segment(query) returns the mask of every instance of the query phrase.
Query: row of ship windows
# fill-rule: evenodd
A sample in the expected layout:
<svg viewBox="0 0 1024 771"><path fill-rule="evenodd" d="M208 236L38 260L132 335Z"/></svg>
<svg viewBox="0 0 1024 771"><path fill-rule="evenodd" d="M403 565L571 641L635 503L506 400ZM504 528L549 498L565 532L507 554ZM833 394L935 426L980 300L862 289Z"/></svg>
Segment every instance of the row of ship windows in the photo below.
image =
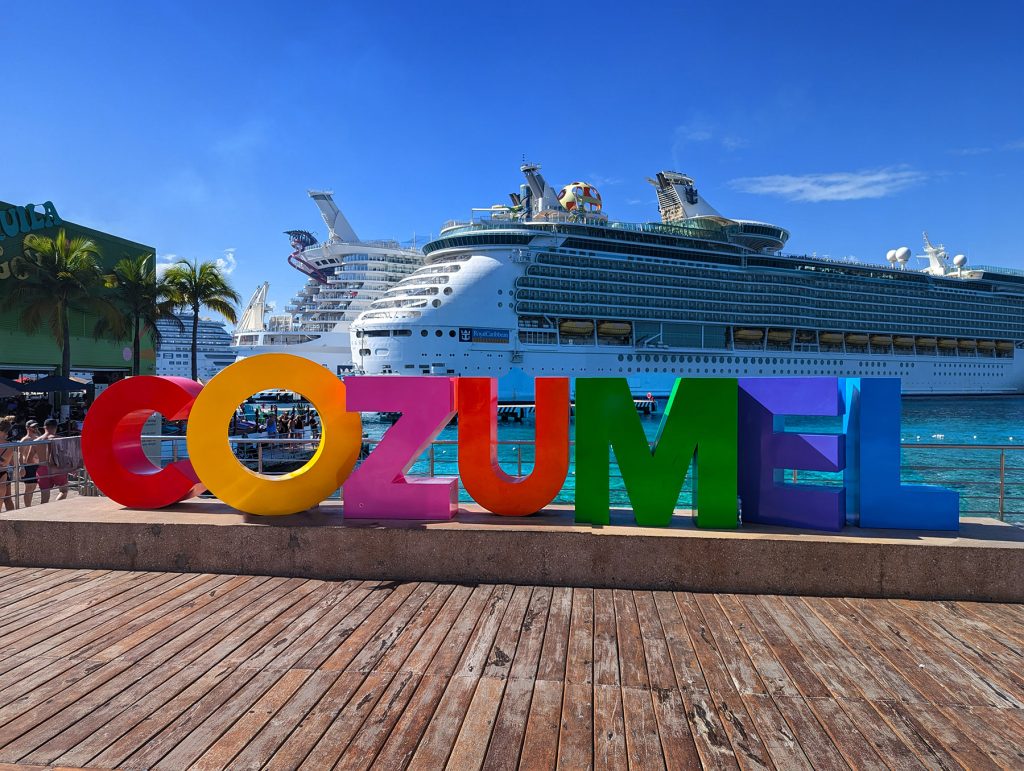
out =
<svg viewBox="0 0 1024 771"><path fill-rule="evenodd" d="M789 273L758 273L756 283L789 284L795 281L800 285L814 284L832 287L838 291L859 292L854 285L873 278L902 279L899 283L870 281L871 292L901 297L915 290L919 293L938 293L950 297L977 298L979 290L991 293L991 285L961 282L961 286L950 286L928 281L924 275L911 272L895 271L876 274L857 272L852 282L848 273L831 266L806 266L801 275ZM695 265L691 262L682 263L678 260L655 261L645 266L641 276L649 281L667 282L659 277L676 278L683 275L706 278L709 269L716 271L716 280L719 284L723 281L750 283L752 274L742 271ZM594 257L586 258L565 255L554 251L541 253L536 262L540 265L552 265L567 268L559 274L569 278L573 274L588 274L579 268L591 268L611 273L623 273L625 277L635 279L637 275L635 268L622 259ZM705 258L705 254L686 255L692 260L698 262ZM791 271L802 266L792 266L781 263ZM758 259L750 258L748 264L760 263ZM906 279L919 277L923 280L915 281Z"/></svg>
<svg viewBox="0 0 1024 771"><path fill-rule="evenodd" d="M856 298L868 293L876 297L880 295L902 298L911 297L930 298L933 302L939 296L944 304L959 303L974 305L978 299L978 291L966 291L927 285L880 286L876 284L852 284L848 277L833 282L798 276L775 276L763 274L753 277L749 274L732 271L718 271L713 280L709 280L707 269L678 268L674 270L648 271L624 270L621 261L602 260L594 262L591 268L602 271L604 279L615 286L679 286L685 278L685 286L713 290L726 290L757 291L757 287L767 285L786 286L799 293L805 293L813 289L822 292L835 293L829 296ZM582 281L592 280L596 277L591 270L582 269L577 265L554 267L538 264L527 268L526 275ZM995 297L1011 302L1020 297Z"/></svg>
<svg viewBox="0 0 1024 771"><path fill-rule="evenodd" d="M660 320L701 321L756 325L777 325L828 326L833 322L841 322L849 327L849 322L862 322L877 327L879 320L888 318L904 329L926 333L935 330L935 320L943 319L960 325L958 334L972 334L984 336L1005 336L1009 333L1014 336L1024 331L1018 316L1011 325L1008 319L972 319L954 315L936 313L916 323L909 321L906 313L840 313L828 307L815 314L799 313L792 309L761 305L744 304L741 308L714 303L690 303L685 305L686 310L675 310L650 300L640 300L630 305L609 303L606 297L604 301L570 302L575 296L569 293L554 293L559 302L531 298L531 290L520 290L517 311L550 315L599 315L638 319L654 318ZM968 325L969 320L977 323Z"/></svg>
<svg viewBox="0 0 1024 771"><path fill-rule="evenodd" d="M691 304L695 300L709 300L719 302L742 303L748 308L751 300L765 302L767 292L748 289L746 293L730 292L715 288L715 284L707 282L693 282L692 286L675 289L639 285L615 284L590 281L566 284L564 280L550 279L527 276L518 280L516 285L523 289L522 297L542 300L549 296L561 299L575 298L598 303L608 296L585 291L603 290L616 298L639 297L650 303L655 300L678 298L689 302L688 307L714 307ZM977 313L978 303L943 303L937 308L936 298L907 296L900 301L901 308L907 310L916 309L932 316L938 314L957 319L967 318L996 320L1019 319L1018 303L1006 306L1005 313ZM773 292L770 297L776 307L790 300L786 305L791 310L798 308L815 309L816 305L807 305L808 299L827 303L834 310L869 310L878 313L878 297L864 293L857 302L841 302L846 298L838 293L807 290L793 293ZM577 287L581 292L565 292L564 289Z"/></svg>
<svg viewBox="0 0 1024 771"><path fill-rule="evenodd" d="M837 373L833 370L791 369L758 369L756 374L767 375L836 375ZM627 373L656 373L661 372L665 373L674 372L676 368L668 367L647 367L643 368L637 367L619 367L617 371ZM733 368L729 369L723 368L705 368L703 370L694 368L692 372L707 374L737 374L740 370ZM846 368L846 374L870 374L863 372L854 372L856 365L849 364ZM1002 373L992 372L975 373L983 377L1000 377Z"/></svg>

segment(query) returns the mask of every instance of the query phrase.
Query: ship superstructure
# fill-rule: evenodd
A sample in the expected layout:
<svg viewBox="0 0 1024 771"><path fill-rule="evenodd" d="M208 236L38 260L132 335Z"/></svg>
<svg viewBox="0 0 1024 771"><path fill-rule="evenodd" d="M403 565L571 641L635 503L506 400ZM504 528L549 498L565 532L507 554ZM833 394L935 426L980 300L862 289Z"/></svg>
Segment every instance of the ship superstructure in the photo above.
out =
<svg viewBox="0 0 1024 771"><path fill-rule="evenodd" d="M287 262L307 277L305 283L284 309L284 313L275 313L268 303L269 283L264 283L257 288L242 314L233 336L233 350L240 357L264 353L290 353L311 359L339 375L352 371L349 326L355 318L390 287L423 265L423 254L415 248L406 248L395 240L361 241L328 191L309 191L309 196L319 208L330 235L322 244L309 230L286 231L293 249Z"/></svg>
<svg viewBox="0 0 1024 771"><path fill-rule="evenodd" d="M900 376L907 394L1018 393L1024 390L1024 274L1006 269L966 267L963 255L952 257L925 239L927 268L913 269L909 248L892 249L882 264L782 254L789 232L772 224L724 217L701 197L691 176L665 171L653 178L662 222L640 224L611 221L603 211L599 192L581 181L557 191L546 183L536 165L523 164L526 181L507 205L496 205L468 221L447 223L437 238L424 246L427 264L389 290L352 324L352 347L357 368L368 373L432 374L498 377L503 400L530 400L533 377L549 375L627 377L635 394L667 395L678 376Z"/></svg>

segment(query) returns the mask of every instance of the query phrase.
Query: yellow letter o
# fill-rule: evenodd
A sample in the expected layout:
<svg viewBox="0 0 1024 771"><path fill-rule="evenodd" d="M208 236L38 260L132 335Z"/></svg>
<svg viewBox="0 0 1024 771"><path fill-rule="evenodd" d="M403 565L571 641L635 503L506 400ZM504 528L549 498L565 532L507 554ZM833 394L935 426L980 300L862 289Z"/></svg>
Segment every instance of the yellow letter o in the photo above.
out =
<svg viewBox="0 0 1024 771"><path fill-rule="evenodd" d="M199 478L221 501L238 510L255 515L288 515L314 507L340 487L355 465L361 448L362 426L359 414L345 411L345 387L342 381L321 366L301 357L285 354L265 354L240 360L219 373L204 387L195 401L188 418L187 445L190 460ZM269 476L252 471L241 464L234 454L227 436L227 428L238 404L253 394L272 388L282 388L301 393L318 411L321 423L320 443L312 458L299 469L279 476Z"/></svg>

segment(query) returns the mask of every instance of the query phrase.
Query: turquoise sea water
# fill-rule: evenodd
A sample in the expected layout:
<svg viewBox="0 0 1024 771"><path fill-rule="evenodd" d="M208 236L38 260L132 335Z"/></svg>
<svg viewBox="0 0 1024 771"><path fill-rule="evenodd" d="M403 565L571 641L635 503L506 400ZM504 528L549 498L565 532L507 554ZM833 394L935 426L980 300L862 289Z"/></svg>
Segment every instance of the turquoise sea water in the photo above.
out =
<svg viewBox="0 0 1024 771"><path fill-rule="evenodd" d="M905 483L939 484L957 489L961 494L961 513L996 516L999 509L1001 461L1004 469L1002 490L1004 514L1007 520L1024 523L1024 397L998 397L994 398L937 398L903 399L902 443L913 446L903 449L903 479ZM499 423L499 440L525 442L518 446L502 446L498 457L508 473L529 473L533 462L533 421L528 418L524 424ZM448 426L441 434L433 450L433 472L437 475L457 475L456 426ZM804 419L790 421L793 427L806 431L835 431L839 424L838 419ZM612 505L628 506L628 496L616 469L612 468ZM798 473L799 483L840 484L840 475ZM390 423L368 421L364 422L364 432L370 440L380 439ZM572 468L557 502L571 503L574 495L575 475ZM653 441L661 419L660 414L640 418L646 434ZM431 464L429 451L414 465L411 474L427 474ZM690 487L688 479L678 502L681 508L690 508ZM983 449L984 444L1010 447L1006 451ZM965 446L950 449L934 447L940 444Z"/></svg>

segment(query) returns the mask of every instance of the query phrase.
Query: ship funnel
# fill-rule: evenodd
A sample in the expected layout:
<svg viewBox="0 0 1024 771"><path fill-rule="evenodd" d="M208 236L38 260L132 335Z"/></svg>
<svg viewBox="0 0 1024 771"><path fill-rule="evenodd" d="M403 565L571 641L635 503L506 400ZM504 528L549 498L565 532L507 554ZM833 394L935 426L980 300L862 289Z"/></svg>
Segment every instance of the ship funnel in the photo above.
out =
<svg viewBox="0 0 1024 771"><path fill-rule="evenodd" d="M307 193L320 210L323 219L329 231L330 240L339 240L344 242L359 243L359 238L333 199L333 191L315 191L311 190Z"/></svg>

